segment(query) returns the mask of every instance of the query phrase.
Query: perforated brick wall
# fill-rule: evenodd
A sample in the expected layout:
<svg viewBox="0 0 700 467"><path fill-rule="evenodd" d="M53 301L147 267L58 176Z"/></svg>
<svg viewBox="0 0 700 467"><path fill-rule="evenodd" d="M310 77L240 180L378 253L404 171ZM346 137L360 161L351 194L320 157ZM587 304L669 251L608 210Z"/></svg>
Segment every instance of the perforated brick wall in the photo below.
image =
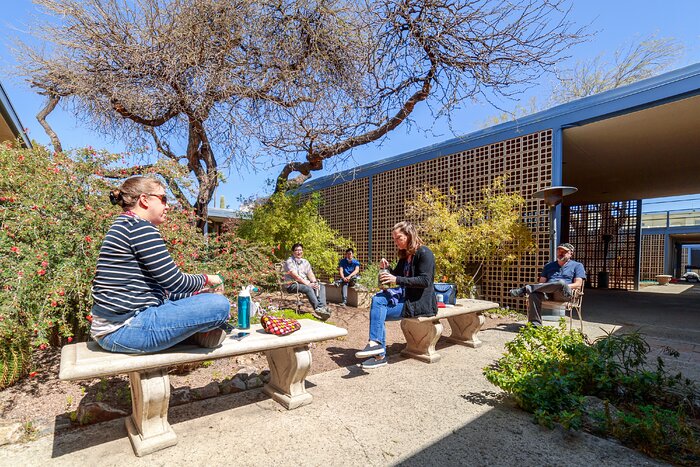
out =
<svg viewBox="0 0 700 467"><path fill-rule="evenodd" d="M616 202L574 206L570 206L569 239L576 249L575 258L584 264L588 275L587 286L598 287L598 272L605 271L609 272L609 288L625 289L630 290L634 289L635 267L635 240L637 229L637 219L641 214L638 210L637 201L622 201ZM607 254L605 255L605 237L609 238Z"/></svg>
<svg viewBox="0 0 700 467"><path fill-rule="evenodd" d="M655 280L656 275L664 274L665 247L663 234L648 234L642 236L641 257L641 261L640 280Z"/></svg>
<svg viewBox="0 0 700 467"><path fill-rule="evenodd" d="M365 178L336 185L320 190L325 202L320 211L331 227L352 238L357 246L357 255L365 265L368 259L374 262L384 256L392 259L395 255L395 247L391 239L390 230L395 224L405 218L405 201L415 198L417 192L426 184L438 187L445 193L452 186L460 203L480 200L482 189L490 185L496 177L507 175L506 192L518 192L527 200L522 216L533 233L538 249L537 253L525 257L517 263L504 268L497 264L486 265L481 292L482 298L499 302L503 306L524 309L524 300L508 296L509 289L536 281L539 268L549 260L549 239L548 208L540 201L532 198L535 192L551 185L552 169L552 130L547 130L397 168L374 175L372 181L372 209L369 213L369 179ZM369 215L372 219L372 233L371 258L368 257L369 245Z"/></svg>

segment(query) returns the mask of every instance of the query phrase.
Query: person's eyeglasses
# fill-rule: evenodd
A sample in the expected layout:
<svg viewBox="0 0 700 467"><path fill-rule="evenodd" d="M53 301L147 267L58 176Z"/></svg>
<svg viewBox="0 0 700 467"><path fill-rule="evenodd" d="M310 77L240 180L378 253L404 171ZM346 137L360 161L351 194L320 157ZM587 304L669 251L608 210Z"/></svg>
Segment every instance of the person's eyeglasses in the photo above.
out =
<svg viewBox="0 0 700 467"><path fill-rule="evenodd" d="M168 199L166 194L161 194L145 193L145 195L150 196L154 196L160 199L161 202L165 205L169 204L168 203Z"/></svg>

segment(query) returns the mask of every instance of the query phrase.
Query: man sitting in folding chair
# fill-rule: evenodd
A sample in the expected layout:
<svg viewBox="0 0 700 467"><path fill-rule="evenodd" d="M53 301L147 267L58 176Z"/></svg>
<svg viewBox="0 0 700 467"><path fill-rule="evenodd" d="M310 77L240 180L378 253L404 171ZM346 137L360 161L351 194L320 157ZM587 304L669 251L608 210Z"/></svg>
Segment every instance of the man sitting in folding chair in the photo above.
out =
<svg viewBox="0 0 700 467"><path fill-rule="evenodd" d="M318 282L313 272L309 261L303 258L303 244L297 243L292 246L292 256L285 261L284 265L285 275L284 279L287 283L287 291L290 293L296 293L300 292L305 294L318 317L325 320L331 316L331 312L326 307L326 298L325 287L322 283Z"/></svg>
<svg viewBox="0 0 700 467"><path fill-rule="evenodd" d="M528 321L537 326L542 326L542 300L565 302L569 301L573 295L573 290L582 289L586 277L585 270L582 264L571 259L575 248L569 243L562 243L557 248L557 260L546 264L542 270L537 284L531 284L509 291L512 296L523 296L528 295Z"/></svg>

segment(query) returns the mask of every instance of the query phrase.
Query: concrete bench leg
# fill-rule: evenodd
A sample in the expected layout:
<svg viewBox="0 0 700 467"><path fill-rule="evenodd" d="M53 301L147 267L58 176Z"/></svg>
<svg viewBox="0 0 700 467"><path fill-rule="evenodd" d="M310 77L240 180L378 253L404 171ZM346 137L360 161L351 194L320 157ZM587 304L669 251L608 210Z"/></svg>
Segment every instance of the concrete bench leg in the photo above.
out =
<svg viewBox="0 0 700 467"><path fill-rule="evenodd" d="M442 357L435 351L435 346L443 331L443 327L439 320L421 322L410 319L403 319L401 322L401 328L404 334L407 344L406 348L402 351L402 355L420 360L429 363L433 363L439 361Z"/></svg>
<svg viewBox="0 0 700 467"><path fill-rule="evenodd" d="M307 392L305 386L305 379L310 369L312 358L308 345L300 347L275 349L265 352L270 370L270 382L263 387L264 392L289 410L311 403L312 395Z"/></svg>
<svg viewBox="0 0 700 467"><path fill-rule="evenodd" d="M451 336L447 338L448 341L475 348L480 347L482 343L478 338L478 334L486 319L479 313L471 313L447 318L452 330Z"/></svg>
<svg viewBox="0 0 700 467"><path fill-rule="evenodd" d="M170 392L169 376L166 369L157 369L140 372L129 373L132 401L132 415L126 419L126 429L136 456L143 456L176 444L178 439L167 420Z"/></svg>

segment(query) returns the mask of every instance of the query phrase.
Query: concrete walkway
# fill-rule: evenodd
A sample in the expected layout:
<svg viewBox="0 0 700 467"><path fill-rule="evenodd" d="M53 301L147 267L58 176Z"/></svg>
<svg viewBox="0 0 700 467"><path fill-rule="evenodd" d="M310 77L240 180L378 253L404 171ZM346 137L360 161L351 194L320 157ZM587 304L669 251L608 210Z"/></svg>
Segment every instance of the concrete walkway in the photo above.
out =
<svg viewBox="0 0 700 467"><path fill-rule="evenodd" d="M547 430L532 423L532 417L502 400L502 394L485 380L481 369L500 357L505 342L513 337L516 326L482 332L483 347L477 350L453 345L440 349L444 360L431 365L412 360L393 358L388 366L367 373L355 367L344 368L310 377L308 381L314 400L312 404L292 411L285 410L256 390L171 408L170 420L179 438L178 445L143 458L134 457L121 419L43 438L27 444L7 446L0 450L0 465L105 465L161 466L270 465L338 466L431 465L504 466L577 465L629 466L660 465L641 454L614 443L583 433L572 435L559 430Z"/></svg>
<svg viewBox="0 0 700 467"><path fill-rule="evenodd" d="M31 443L0 447L0 466L92 465L175 466L257 465L292 466L383 466L387 465L536 466L548 465L587 466L632 466L663 465L618 444L583 433L569 434L560 429L548 430L533 423L532 416L513 407L500 391L485 380L481 370L499 358L506 342L514 337L517 325L508 325L482 332L483 348L475 349L440 343L441 362L430 365L394 356L388 366L368 372L353 366L309 377L308 389L315 399L312 404L289 412L256 390L171 408L168 416L179 439L178 445L142 458L134 457L122 419L41 438ZM592 336L642 327L656 346L680 346L683 371L700 368L700 354L695 343L700 330L699 287L673 294L646 292L587 291L584 301L585 332Z"/></svg>

